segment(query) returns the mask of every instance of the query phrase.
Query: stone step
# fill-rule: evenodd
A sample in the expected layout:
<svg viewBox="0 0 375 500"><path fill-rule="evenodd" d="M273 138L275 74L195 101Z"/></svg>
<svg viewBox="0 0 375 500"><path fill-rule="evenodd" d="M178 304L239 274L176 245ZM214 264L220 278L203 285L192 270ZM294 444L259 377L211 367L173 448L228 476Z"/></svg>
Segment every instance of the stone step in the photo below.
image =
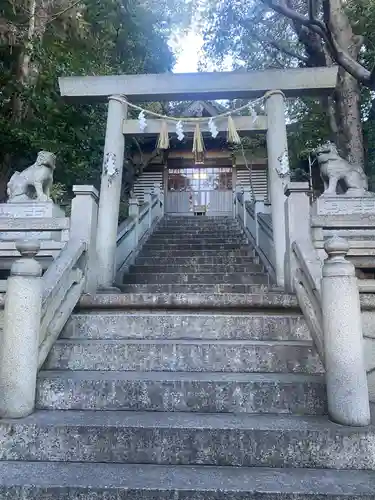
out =
<svg viewBox="0 0 375 500"><path fill-rule="evenodd" d="M83 295L80 299L77 310L118 310L138 309L169 310L186 310L190 312L195 309L200 311L204 310L215 311L232 310L264 312L270 310L287 312L300 311L296 296L279 290L258 286L257 291L251 294L233 293L222 294L202 293L132 293Z"/></svg>
<svg viewBox="0 0 375 500"><path fill-rule="evenodd" d="M375 429L373 425L366 428L350 428L330 423L326 417L310 417L273 415L180 413L96 411L38 411L23 419L4 419L0 421L0 460L56 461L177 465L217 465L224 466L316 468L375 470L374 444L375 440Z"/></svg>
<svg viewBox="0 0 375 500"><path fill-rule="evenodd" d="M302 315L247 314L215 313L151 313L145 312L123 313L102 311L98 313L74 314L69 320L59 339L167 339L176 340L180 339L221 340L311 340L308 328Z"/></svg>
<svg viewBox="0 0 375 500"><path fill-rule="evenodd" d="M167 246L165 250L158 250L148 247L143 247L139 256L140 257L166 258L191 257L201 257L205 258L216 257L230 258L231 257L246 257L244 258L254 257L255 252L249 248L245 249L216 250L212 249L206 249L202 248L198 249L171 249Z"/></svg>
<svg viewBox="0 0 375 500"><path fill-rule="evenodd" d="M219 230L226 231L235 231L239 232L243 230L240 224L234 221L234 222L223 223L222 221L214 222L216 221L211 221L204 223L172 223L174 224L169 223L165 224L161 223L157 226L156 230L161 231L170 231L175 229L179 230L182 228L193 231L214 231L218 232Z"/></svg>
<svg viewBox="0 0 375 500"><path fill-rule="evenodd" d="M203 220L193 219L183 219L177 218L174 220L161 220L157 228L164 227L168 228L173 227L196 227L200 228L209 227L220 227L218 226L227 227L234 227L239 228L240 226L239 222L235 218L227 219L219 219L221 218L213 219L207 219Z"/></svg>
<svg viewBox="0 0 375 500"><path fill-rule="evenodd" d="M171 245L188 246L192 245L205 246L207 247L212 246L215 248L221 245L232 245L236 247L246 247L250 245L247 240L243 238L210 238L212 239L198 237L196 238L185 238L177 236L165 238L161 237L159 238L151 237L147 242L147 244L167 246Z"/></svg>
<svg viewBox="0 0 375 500"><path fill-rule="evenodd" d="M323 414L326 410L326 401L324 379L317 377L297 376L293 377L255 374L250 376L242 374L227 374L223 376L216 373L162 373L106 372L102 373L90 372L65 372L41 371L38 382L37 405L39 409L108 410L167 411L217 412L278 413Z"/></svg>
<svg viewBox="0 0 375 500"><path fill-rule="evenodd" d="M191 265L173 265L166 263L162 265L147 265L147 264L131 266L130 273L141 273L139 274L148 273L179 273L190 274L197 273L195 274L208 273L212 274L220 272L224 274L231 273L261 273L265 271L262 265L253 263L249 264L231 264L217 266L213 264Z"/></svg>
<svg viewBox="0 0 375 500"><path fill-rule="evenodd" d="M229 265L250 265L258 262L258 258L252 256L248 257L224 256L220 257L212 256L199 256L169 257L153 257L152 255L144 257L140 254L135 261L136 265L163 265L180 266L185 265L189 266L202 265L210 265L223 267Z"/></svg>
<svg viewBox="0 0 375 500"><path fill-rule="evenodd" d="M131 273L123 275L123 280L124 284L180 284L184 285L195 284L249 284L269 284L269 279L268 275L262 272L258 273L230 273L226 274L223 272L209 273L193 273L189 274L168 272L166 273Z"/></svg>
<svg viewBox="0 0 375 500"><path fill-rule="evenodd" d="M146 244L142 247L142 251L148 249L157 251L164 250L189 250L187 249L196 250L209 250L214 251L219 250L247 250L248 246L243 244L233 243L227 243L215 244L202 242L198 242L190 244L187 244L183 242L171 243L154 243L152 239L144 243Z"/></svg>
<svg viewBox="0 0 375 500"><path fill-rule="evenodd" d="M42 370L38 377L36 402L38 409L59 410L103 410L175 412L179 411L205 413L268 413L309 415L326 414L326 392L324 378L320 375L288 374L265 374L198 372L132 372L98 371L54 371Z"/></svg>
<svg viewBox="0 0 375 500"><path fill-rule="evenodd" d="M234 232L232 231L224 233L223 232L199 233L194 233L183 231L178 232L160 233L153 233L149 241L157 240L167 241L173 243L181 240L185 242L189 242L193 243L201 241L209 242L214 243L220 243L228 241L233 242L238 242L248 244L248 239L241 233Z"/></svg>
<svg viewBox="0 0 375 500"><path fill-rule="evenodd" d="M145 371L189 372L268 373L302 373L311 374L324 372L321 363L312 342L304 341L272 341L216 340L211 342L204 340L81 340L58 340L53 346L44 366L45 370L74 370Z"/></svg>
<svg viewBox="0 0 375 500"><path fill-rule="evenodd" d="M170 229L172 230L162 229L164 230L157 229L152 233L152 237L163 238L174 238L178 237L189 238L205 238L209 239L222 238L246 238L242 230L223 230L219 231L215 230L194 229L190 230L185 228L179 229Z"/></svg>
<svg viewBox="0 0 375 500"><path fill-rule="evenodd" d="M375 489L375 475L370 471L296 469L233 467L189 466L169 466L140 464L76 463L50 462L1 462L0 467L0 497L4 500L98 500L222 500L226 499L237 500L371 500Z"/></svg>
<svg viewBox="0 0 375 500"><path fill-rule="evenodd" d="M202 216L182 215L176 215L166 214L163 220L165 222L171 222L180 220L185 221L194 221L198 222L213 221L232 221L236 222L236 219L231 215L206 215Z"/></svg>
<svg viewBox="0 0 375 500"><path fill-rule="evenodd" d="M237 236L244 235L243 229L238 226L227 226L219 225L211 224L213 225L202 227L204 226L187 226L185 225L169 227L162 227L158 226L152 234L173 235L180 234L184 236L187 235L196 235L219 236L217 237L234 235Z"/></svg>
<svg viewBox="0 0 375 500"><path fill-rule="evenodd" d="M164 219L160 221L158 227L180 227L184 226L185 227L189 226L200 227L212 226L215 227L219 226L232 227L240 227L239 222L235 218L231 217L226 219L220 217L204 218L206 219L188 218L176 217L172 219Z"/></svg>
<svg viewBox="0 0 375 500"><path fill-rule="evenodd" d="M189 294L203 293L210 294L250 294L259 292L262 285L259 285L258 281L267 281L264 279L256 279L256 276L253 281L255 285L247 284L205 284L201 283L191 284L120 284L115 285L124 293L137 294Z"/></svg>

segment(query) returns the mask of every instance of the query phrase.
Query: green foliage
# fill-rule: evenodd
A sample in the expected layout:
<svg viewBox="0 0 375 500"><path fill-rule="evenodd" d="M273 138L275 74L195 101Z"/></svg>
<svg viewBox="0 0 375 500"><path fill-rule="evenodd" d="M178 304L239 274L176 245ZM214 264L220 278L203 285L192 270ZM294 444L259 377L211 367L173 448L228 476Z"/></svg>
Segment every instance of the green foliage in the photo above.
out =
<svg viewBox="0 0 375 500"><path fill-rule="evenodd" d="M58 93L58 77L74 75L100 75L126 73L164 72L172 69L174 58L168 43L174 14L180 21L186 14L182 8L182 0L141 1L129 0L86 0L78 6L70 9L63 15L53 18L57 14L52 10L43 33L36 32L31 44L27 39L23 29L13 45L8 45L8 40L0 36L0 127L2 131L0 138L0 160L3 172L11 164L11 170L22 168L35 160L36 153L43 148L57 153L58 162L55 179L69 190L74 183L99 183L106 122L106 104L67 104ZM22 13L21 3L18 10L12 9L10 2L5 2L5 8L0 8L0 19L17 26L22 22L27 25L28 19ZM20 76L20 61L25 51L29 51L31 59L31 71L26 82ZM56 4L57 12L77 3L70 0L55 2L51 0L50 5ZM15 98L22 102L22 120L15 119Z"/></svg>
<svg viewBox="0 0 375 500"><path fill-rule="evenodd" d="M208 0L206 4L205 21L205 49L206 59L215 61L218 67L225 61L231 60L234 68L249 70L292 67L325 64L320 59L321 53L307 53L304 46L299 42L293 23L273 11L268 10L263 3L252 0L245 2L219 0L221 1ZM302 99L287 103L290 123L288 133L292 168L296 169L305 163L311 150L320 142L332 138L328 117L320 102L312 99ZM368 68L374 67L375 55L375 0L349 0L343 2L354 32L364 38L364 47L360 54L360 62ZM370 176L375 178L375 117L373 95L365 88L361 89L363 123L367 154L367 171ZM300 0L293 0L292 5L302 13L306 11L307 3Z"/></svg>

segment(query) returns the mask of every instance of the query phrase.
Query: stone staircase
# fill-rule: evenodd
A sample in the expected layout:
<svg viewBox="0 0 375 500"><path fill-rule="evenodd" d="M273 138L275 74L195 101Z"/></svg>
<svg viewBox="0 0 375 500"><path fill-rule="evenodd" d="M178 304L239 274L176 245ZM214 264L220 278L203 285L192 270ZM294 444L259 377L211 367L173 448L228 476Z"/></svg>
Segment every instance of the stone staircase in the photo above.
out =
<svg viewBox="0 0 375 500"><path fill-rule="evenodd" d="M323 371L295 298L269 285L267 276L235 220L230 218L175 218L163 219L141 252L122 286L123 294L86 296L54 346L38 378L37 411L25 420L0 420L0 499L45 500L230 500L257 499L270 500L375 499L375 428L345 428L328 421Z"/></svg>

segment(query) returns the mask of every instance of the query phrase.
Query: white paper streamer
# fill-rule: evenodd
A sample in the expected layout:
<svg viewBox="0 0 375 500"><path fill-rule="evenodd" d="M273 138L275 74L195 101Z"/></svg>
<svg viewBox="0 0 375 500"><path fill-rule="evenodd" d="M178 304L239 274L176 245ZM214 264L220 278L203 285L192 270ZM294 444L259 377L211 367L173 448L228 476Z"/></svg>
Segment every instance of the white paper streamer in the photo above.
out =
<svg viewBox="0 0 375 500"><path fill-rule="evenodd" d="M276 170L278 174L280 177L284 177L288 176L290 172L289 165L288 151L284 149L284 152L278 158L278 165L276 166Z"/></svg>
<svg viewBox="0 0 375 500"><path fill-rule="evenodd" d="M183 140L185 136L183 130L183 123L180 121L178 121L176 125L176 132L178 140L181 141Z"/></svg>
<svg viewBox="0 0 375 500"><path fill-rule="evenodd" d="M140 131L143 132L147 127L147 121L144 110L143 112L142 110L139 114L138 118Z"/></svg>
<svg viewBox="0 0 375 500"><path fill-rule="evenodd" d="M208 121L208 126L210 131L213 138L216 138L218 134L219 133L215 123L213 119L214 118L210 118L209 123Z"/></svg>
<svg viewBox="0 0 375 500"><path fill-rule="evenodd" d="M251 104L250 102L248 110L249 109L252 120L252 123L255 123L258 117L257 114L254 109L252 103Z"/></svg>

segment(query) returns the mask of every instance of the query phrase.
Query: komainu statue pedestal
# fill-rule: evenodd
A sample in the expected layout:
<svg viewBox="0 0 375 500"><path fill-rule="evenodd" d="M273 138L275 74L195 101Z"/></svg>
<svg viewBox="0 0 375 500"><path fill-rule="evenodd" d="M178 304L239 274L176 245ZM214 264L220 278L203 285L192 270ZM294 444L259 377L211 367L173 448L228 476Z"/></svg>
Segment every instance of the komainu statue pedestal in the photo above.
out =
<svg viewBox="0 0 375 500"><path fill-rule="evenodd" d="M371 215L375 216L375 196L357 196L353 197L345 195L323 195L315 201L312 207L312 214L315 215L335 216L356 215L360 216Z"/></svg>
<svg viewBox="0 0 375 500"><path fill-rule="evenodd" d="M6 218L10 221L17 218L43 218L48 219L65 217L64 211L57 205L51 201L44 202L36 201L27 201L29 202L6 203L0 205L0 218ZM53 240L60 241L61 239L61 231L26 232L17 232L11 231L9 232L0 232L0 241L14 241L20 239Z"/></svg>
<svg viewBox="0 0 375 500"><path fill-rule="evenodd" d="M20 218L34 218L49 219L65 217L64 211L51 200L50 192L53 182L53 173L55 169L56 157L53 153L46 151L40 151L37 156L35 163L21 172L16 171L10 179L7 186L8 202L4 204L0 204L0 217L10 220ZM23 232L8 231L10 232L0 232L0 241L14 241L20 239L51 240L61 241L61 231Z"/></svg>

